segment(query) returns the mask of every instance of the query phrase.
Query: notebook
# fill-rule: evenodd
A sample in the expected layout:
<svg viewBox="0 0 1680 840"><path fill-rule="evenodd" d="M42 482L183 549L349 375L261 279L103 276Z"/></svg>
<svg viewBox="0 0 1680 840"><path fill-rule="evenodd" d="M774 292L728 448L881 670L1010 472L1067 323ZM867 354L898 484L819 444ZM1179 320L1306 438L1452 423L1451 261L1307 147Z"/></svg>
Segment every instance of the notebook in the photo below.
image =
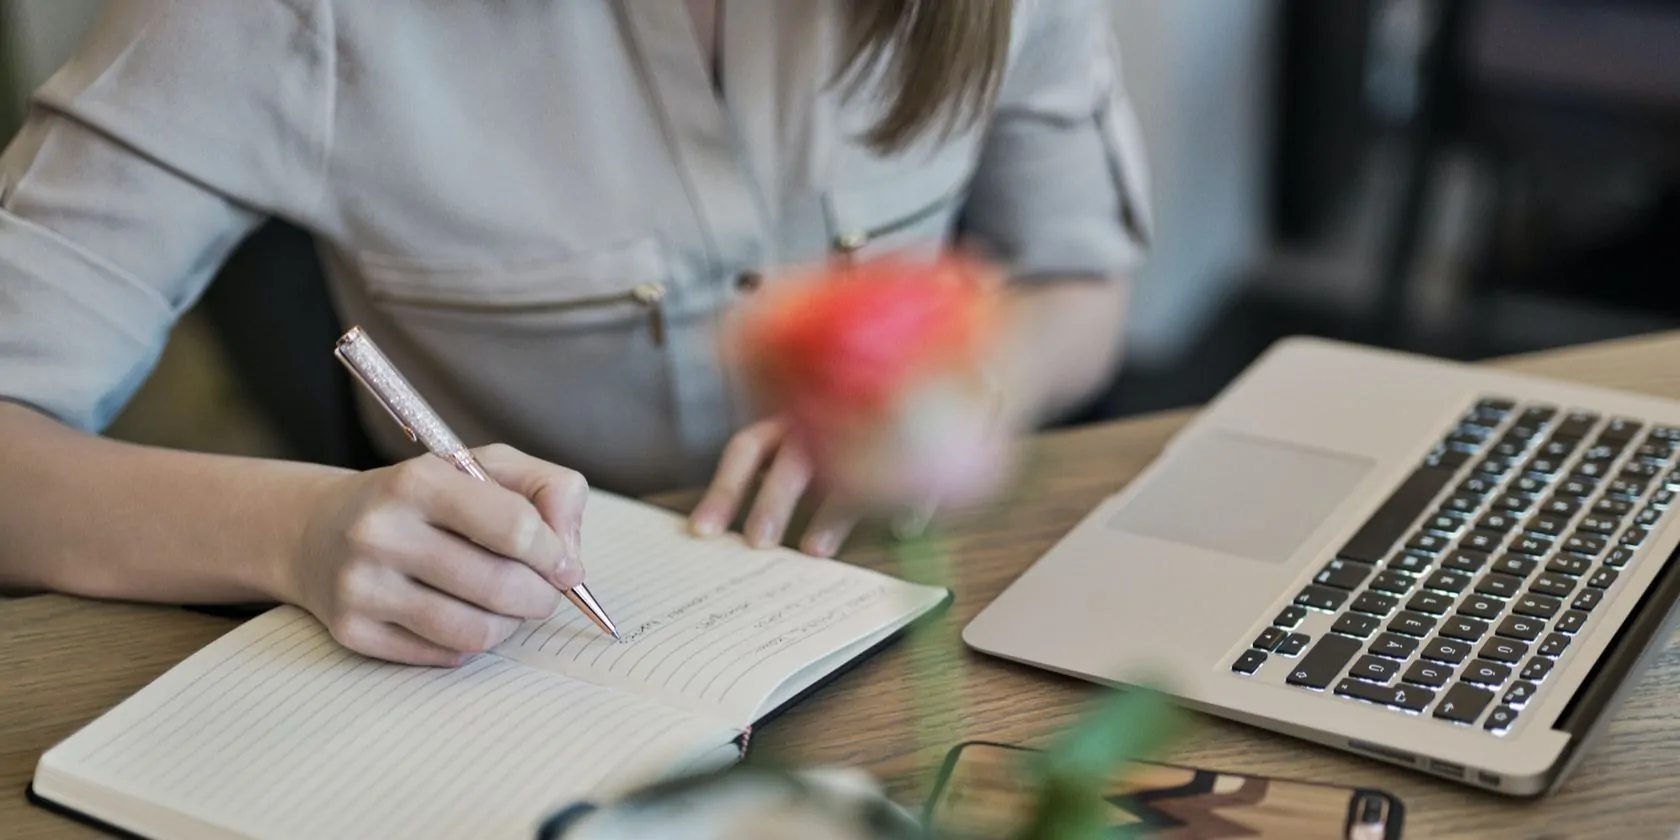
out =
<svg viewBox="0 0 1680 840"><path fill-rule="evenodd" d="M531 838L545 815L579 801L599 801L668 776L720 767L740 758L751 726L948 601L949 593L846 564L781 550L755 551L732 539L690 539L680 516L599 491L591 495L583 529L590 588L611 611L625 639L613 641L567 604L547 620L526 622L501 646L453 670L404 666L364 658L341 648L309 613L294 607L274 608L215 641L41 756L31 789L37 801L125 833L157 840L221 840L225 838Z"/></svg>

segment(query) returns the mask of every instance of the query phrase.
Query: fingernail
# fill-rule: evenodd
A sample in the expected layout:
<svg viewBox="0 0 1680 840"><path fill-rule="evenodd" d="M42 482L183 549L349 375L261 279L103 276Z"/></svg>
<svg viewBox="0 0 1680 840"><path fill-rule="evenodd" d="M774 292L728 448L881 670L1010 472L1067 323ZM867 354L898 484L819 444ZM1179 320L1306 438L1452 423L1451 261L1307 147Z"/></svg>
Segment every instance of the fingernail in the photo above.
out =
<svg viewBox="0 0 1680 840"><path fill-rule="evenodd" d="M754 548L770 548L775 542L775 525L772 521L766 520L758 523L751 530L749 541Z"/></svg>
<svg viewBox="0 0 1680 840"><path fill-rule="evenodd" d="M716 536L721 530L717 518L709 513L696 513L690 523L692 533L696 536L706 538Z"/></svg>
<svg viewBox="0 0 1680 840"><path fill-rule="evenodd" d="M832 531L823 531L811 536L807 543L807 552L817 557L831 557L838 549L838 535Z"/></svg>
<svg viewBox="0 0 1680 840"><path fill-rule="evenodd" d="M581 535L577 527L568 527L561 532L561 555L555 570L555 582L561 589L571 589L581 582L582 574L581 551Z"/></svg>

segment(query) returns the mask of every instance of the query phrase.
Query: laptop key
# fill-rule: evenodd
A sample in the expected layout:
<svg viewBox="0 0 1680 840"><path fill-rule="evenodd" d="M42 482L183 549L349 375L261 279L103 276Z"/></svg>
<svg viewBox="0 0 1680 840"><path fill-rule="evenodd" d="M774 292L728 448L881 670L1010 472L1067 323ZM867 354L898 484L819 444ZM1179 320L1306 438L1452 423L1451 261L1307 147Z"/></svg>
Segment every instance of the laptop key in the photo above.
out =
<svg viewBox="0 0 1680 840"><path fill-rule="evenodd" d="M1635 524L1642 526L1648 526L1656 524L1661 518L1665 511L1652 507L1646 507L1635 519Z"/></svg>
<svg viewBox="0 0 1680 840"><path fill-rule="evenodd" d="M1456 492L1459 495L1484 496L1492 492L1499 484L1499 480L1483 475L1472 475L1459 485Z"/></svg>
<svg viewBox="0 0 1680 840"><path fill-rule="evenodd" d="M1544 622L1536 619L1520 616L1508 616L1499 626L1495 632L1497 635L1529 642L1536 640L1544 629Z"/></svg>
<svg viewBox="0 0 1680 840"><path fill-rule="evenodd" d="M1497 618L1503 613L1505 605L1503 601L1485 596L1473 595L1458 606L1460 613L1484 620L1491 620Z"/></svg>
<svg viewBox="0 0 1680 840"><path fill-rule="evenodd" d="M1493 476L1502 476L1511 471L1515 464L1509 459L1497 456L1489 456L1479 462L1475 468L1476 472Z"/></svg>
<svg viewBox="0 0 1680 840"><path fill-rule="evenodd" d="M1488 562L1490 555L1482 552L1470 551L1455 551L1446 555L1441 561L1441 566L1445 569L1474 573L1481 570Z"/></svg>
<svg viewBox="0 0 1680 840"><path fill-rule="evenodd" d="M1463 680L1477 684L1495 688L1503 684L1510 677L1512 670L1509 666L1499 663L1483 659L1474 659L1466 666L1460 676Z"/></svg>
<svg viewBox="0 0 1680 840"><path fill-rule="evenodd" d="M1437 533L1451 535L1458 533L1468 521L1466 517L1461 514L1450 511L1441 511L1425 522L1424 527Z"/></svg>
<svg viewBox="0 0 1680 840"><path fill-rule="evenodd" d="M1537 577L1531 584L1531 591L1560 598L1569 596L1574 590L1576 583L1575 579L1564 575L1548 572Z"/></svg>
<svg viewBox="0 0 1680 840"><path fill-rule="evenodd" d="M1627 477L1624 472L1623 476L1611 482L1606 492L1632 499L1636 499L1643 495L1647 487L1647 482L1635 478Z"/></svg>
<svg viewBox="0 0 1680 840"><path fill-rule="evenodd" d="M1394 632L1421 638L1428 635L1435 625L1435 619L1425 615L1409 611L1402 611L1388 624L1388 630Z"/></svg>
<svg viewBox="0 0 1680 840"><path fill-rule="evenodd" d="M1432 688L1444 685L1451 676L1453 668L1422 661L1417 661L1410 666L1402 677L1403 681Z"/></svg>
<svg viewBox="0 0 1680 840"><path fill-rule="evenodd" d="M1642 428L1643 424L1636 420L1619 417L1611 419L1600 433L1599 441L1610 441L1625 442L1631 440Z"/></svg>
<svg viewBox="0 0 1680 840"><path fill-rule="evenodd" d="M1530 460L1524 469L1533 472L1548 475L1557 473L1562 465L1562 459L1550 456L1540 455Z"/></svg>
<svg viewBox="0 0 1680 840"><path fill-rule="evenodd" d="M1481 506L1481 497L1470 494L1458 494L1448 498L1443 504L1443 509L1468 514L1476 512Z"/></svg>
<svg viewBox="0 0 1680 840"><path fill-rule="evenodd" d="M1619 542L1623 545L1632 547L1636 547L1643 543L1649 534L1649 529L1644 527L1633 527L1624 532Z"/></svg>
<svg viewBox="0 0 1680 840"><path fill-rule="evenodd" d="M1406 609L1415 612L1438 617L1445 614L1452 609L1454 599L1443 594L1425 591L1416 594L1406 603Z"/></svg>
<svg viewBox="0 0 1680 840"><path fill-rule="evenodd" d="M1354 679L1347 679L1337 685L1336 694L1420 713L1434 698L1434 692L1426 688L1408 685L1394 686L1385 686Z"/></svg>
<svg viewBox="0 0 1680 840"><path fill-rule="evenodd" d="M1508 494L1501 497L1495 502L1495 506L1500 509L1518 513L1525 512L1533 506L1534 500L1530 497L1512 494Z"/></svg>
<svg viewBox="0 0 1680 840"><path fill-rule="evenodd" d="M1494 697L1494 692L1463 682L1458 682L1447 691L1434 711L1433 716L1437 718L1465 724L1474 723Z"/></svg>
<svg viewBox="0 0 1680 840"><path fill-rule="evenodd" d="M1484 724L1485 729L1494 733L1502 733L1508 730L1515 723L1517 716L1516 710L1502 705L1490 712Z"/></svg>
<svg viewBox="0 0 1680 840"><path fill-rule="evenodd" d="M1566 415L1557 428L1555 435L1560 436L1566 436L1579 439L1585 437L1599 421L1599 415L1590 412L1576 411Z"/></svg>
<svg viewBox="0 0 1680 840"><path fill-rule="evenodd" d="M1579 509L1581 502L1579 498L1563 495L1553 495L1540 508L1541 512L1547 514L1566 517L1573 516Z"/></svg>
<svg viewBox="0 0 1680 840"><path fill-rule="evenodd" d="M1460 543L1461 548L1485 553L1493 551L1503 541L1505 536L1504 532L1477 529L1472 531L1464 536Z"/></svg>
<svg viewBox="0 0 1680 840"><path fill-rule="evenodd" d="M1553 629L1558 632L1572 635L1577 633L1585 626L1588 614L1580 611L1571 610L1565 612L1557 621Z"/></svg>
<svg viewBox="0 0 1680 840"><path fill-rule="evenodd" d="M1440 571L1432 575L1424 584L1424 588L1456 594L1463 591L1471 582L1472 576L1464 573L1451 571Z"/></svg>
<svg viewBox="0 0 1680 840"><path fill-rule="evenodd" d="M1275 652L1281 656L1290 657L1299 656L1306 648L1311 641L1311 637L1301 633L1291 633L1286 636L1277 647Z"/></svg>
<svg viewBox="0 0 1680 840"><path fill-rule="evenodd" d="M1409 575L1394 571L1384 571L1376 576L1370 584L1372 590L1394 594L1404 594L1410 591L1416 579Z"/></svg>
<svg viewBox="0 0 1680 840"><path fill-rule="evenodd" d="M1255 639L1251 646L1256 649L1267 651L1275 650L1288 634L1282 629L1275 627L1268 627Z"/></svg>
<svg viewBox="0 0 1680 840"><path fill-rule="evenodd" d="M1531 519L1526 523L1525 528L1529 533L1541 535L1554 540L1568 529L1568 518L1546 514L1542 514Z"/></svg>
<svg viewBox="0 0 1680 840"><path fill-rule="evenodd" d="M1618 576L1618 572L1613 569L1605 568L1599 568L1587 582L1587 586L1591 589L1602 590L1607 589L1614 584Z"/></svg>
<svg viewBox="0 0 1680 840"><path fill-rule="evenodd" d="M1602 535L1614 533L1620 525L1620 518L1594 514L1583 517L1578 526L1582 531Z"/></svg>
<svg viewBox="0 0 1680 840"><path fill-rule="evenodd" d="M1407 545L1408 549L1431 554L1437 554L1446 548L1451 542L1451 538L1428 531L1420 531L1414 535Z"/></svg>
<svg viewBox="0 0 1680 840"><path fill-rule="evenodd" d="M1578 445L1580 440L1579 436L1564 436L1554 435L1541 447L1540 452L1546 456L1558 458L1565 458L1572 453Z"/></svg>
<svg viewBox="0 0 1680 840"><path fill-rule="evenodd" d="M1512 554L1505 554L1494 562L1493 570L1525 579L1538 566L1538 562L1535 558Z"/></svg>
<svg viewBox="0 0 1680 840"><path fill-rule="evenodd" d="M1289 684L1320 690L1326 688L1340 673L1343 668L1362 648L1360 641L1344 636L1329 634L1321 637L1309 652L1295 664L1286 680Z"/></svg>
<svg viewBox="0 0 1680 840"><path fill-rule="evenodd" d="M1634 503L1627 500L1608 497L1597 499L1592 508L1593 512L1599 516L1612 518L1624 516L1633 510Z"/></svg>
<svg viewBox="0 0 1680 840"><path fill-rule="evenodd" d="M1372 567L1352 561L1332 559L1314 579L1315 584L1343 590L1355 590L1362 585L1372 572Z"/></svg>
<svg viewBox="0 0 1680 840"><path fill-rule="evenodd" d="M1509 664L1513 664L1521 660L1528 653L1529 647L1525 642L1495 637L1483 645L1478 654L1482 659Z"/></svg>
<svg viewBox="0 0 1680 840"><path fill-rule="evenodd" d="M1246 675L1255 673L1268 658L1266 652L1251 648L1240 655L1232 667L1233 672Z"/></svg>
<svg viewBox="0 0 1680 840"><path fill-rule="evenodd" d="M1651 429L1648 437L1652 439L1670 442L1680 441L1680 428L1663 426L1656 426Z"/></svg>
<svg viewBox="0 0 1680 840"><path fill-rule="evenodd" d="M1673 489L1665 489L1654 493L1650 501L1650 505L1663 509L1667 509L1673 502L1676 496L1677 491Z"/></svg>
<svg viewBox="0 0 1680 840"><path fill-rule="evenodd" d="M1508 488L1510 492L1531 496L1536 496L1544 492L1550 483L1550 477L1543 474L1528 473L1518 477L1511 482Z"/></svg>
<svg viewBox="0 0 1680 840"><path fill-rule="evenodd" d="M1340 616L1331 628L1332 632L1339 633L1362 639L1367 638L1381 626L1380 620L1372 616L1349 612Z"/></svg>
<svg viewBox="0 0 1680 840"><path fill-rule="evenodd" d="M1604 592L1599 588L1592 588L1589 580L1589 588L1584 589L1578 593L1570 605L1572 609L1589 612L1601 602Z"/></svg>
<svg viewBox="0 0 1680 840"><path fill-rule="evenodd" d="M1534 556L1540 556L1546 554L1552 548L1552 541L1538 536L1523 534L1512 540L1508 550L1514 552Z"/></svg>
<svg viewBox="0 0 1680 840"><path fill-rule="evenodd" d="M1371 656L1364 656L1349 670L1349 676L1378 683L1386 683L1393 679L1400 669L1400 664L1394 660Z"/></svg>
<svg viewBox="0 0 1680 840"><path fill-rule="evenodd" d="M1521 672L1520 676L1522 680L1530 682L1539 682L1552 671L1555 663L1553 659L1542 657L1535 657L1530 659Z"/></svg>
<svg viewBox="0 0 1680 840"><path fill-rule="evenodd" d="M1507 512L1493 511L1482 517L1476 524L1476 529L1498 533L1507 533L1515 528L1519 518Z"/></svg>
<svg viewBox="0 0 1680 840"><path fill-rule="evenodd" d="M1592 567L1592 559L1579 555L1565 553L1556 556L1547 562L1546 570L1551 573L1577 577L1587 573Z"/></svg>
<svg viewBox="0 0 1680 840"><path fill-rule="evenodd" d="M1562 548L1568 551L1596 558L1607 546L1607 540L1603 536L1577 531L1564 541Z"/></svg>
<svg viewBox="0 0 1680 840"><path fill-rule="evenodd" d="M1624 546L1612 549L1605 557L1603 563L1605 567L1616 569L1624 568L1630 562L1634 555L1634 549Z"/></svg>
<svg viewBox="0 0 1680 840"><path fill-rule="evenodd" d="M1557 415L1557 410L1554 406L1540 405L1535 405L1525 409L1517 421L1521 425L1543 426L1552 420Z"/></svg>
<svg viewBox="0 0 1680 840"><path fill-rule="evenodd" d="M1273 626L1289 629L1296 627L1307 615L1307 611L1301 607L1292 605L1283 609L1273 620Z"/></svg>
<svg viewBox="0 0 1680 840"><path fill-rule="evenodd" d="M1522 681L1518 681L1511 684L1501 701L1504 705L1518 707L1525 705L1533 696L1538 687L1532 683Z"/></svg>
<svg viewBox="0 0 1680 840"><path fill-rule="evenodd" d="M1423 659L1454 665L1461 663L1470 656L1471 646L1470 642L1442 638L1438 636L1430 641L1424 648L1421 655Z"/></svg>
<svg viewBox="0 0 1680 840"><path fill-rule="evenodd" d="M1383 633L1369 646L1368 651L1372 654L1402 660L1408 658L1417 650L1418 644L1417 640L1393 633Z"/></svg>
<svg viewBox="0 0 1680 840"><path fill-rule="evenodd" d="M1297 605L1325 611L1337 611L1345 601L1348 593L1344 591L1323 586L1315 585L1309 585L1294 599Z"/></svg>
<svg viewBox="0 0 1680 840"><path fill-rule="evenodd" d="M1475 591L1480 594L1488 595L1504 599L1508 599L1517 595L1521 590L1523 583L1522 579L1511 575L1495 572L1484 576L1478 583Z"/></svg>
<svg viewBox="0 0 1680 840"><path fill-rule="evenodd" d="M1674 450L1668 442L1652 440L1640 445L1635 451L1635 457L1653 462L1664 462L1672 457Z"/></svg>
<svg viewBox="0 0 1680 840"><path fill-rule="evenodd" d="M1543 619L1549 619L1558 613L1562 608L1563 602L1557 598L1531 592L1514 602L1513 612L1520 615Z"/></svg>
<svg viewBox="0 0 1680 840"><path fill-rule="evenodd" d="M1549 633L1536 651L1539 655L1554 658L1560 657L1568 646L1571 637L1560 633Z"/></svg>
<svg viewBox="0 0 1680 840"><path fill-rule="evenodd" d="M1488 631L1489 623L1475 618L1460 616L1455 616L1442 623L1439 635L1449 638L1469 642L1476 642Z"/></svg>
<svg viewBox="0 0 1680 840"><path fill-rule="evenodd" d="M1450 468L1425 466L1414 471L1383 503L1366 521L1359 531L1343 548L1338 556L1369 563L1376 563L1388 554L1435 497L1453 478L1454 470Z"/></svg>
<svg viewBox="0 0 1680 840"><path fill-rule="evenodd" d="M1367 591L1356 598L1350 609L1358 612L1376 616L1385 616L1395 609L1399 602L1397 598L1375 592Z"/></svg>
<svg viewBox="0 0 1680 840"><path fill-rule="evenodd" d="M1384 566L1385 570L1405 572L1409 574L1419 574L1428 569L1433 563L1433 557L1418 554L1408 551L1407 553L1393 557Z"/></svg>
<svg viewBox="0 0 1680 840"><path fill-rule="evenodd" d="M1621 477L1629 479L1634 479L1647 481L1658 476L1662 468L1661 462L1655 463L1647 461L1632 461L1623 466Z"/></svg>
<svg viewBox="0 0 1680 840"><path fill-rule="evenodd" d="M1577 499L1581 499L1591 495L1597 484L1597 479L1583 474L1574 474L1558 486L1557 496Z"/></svg>

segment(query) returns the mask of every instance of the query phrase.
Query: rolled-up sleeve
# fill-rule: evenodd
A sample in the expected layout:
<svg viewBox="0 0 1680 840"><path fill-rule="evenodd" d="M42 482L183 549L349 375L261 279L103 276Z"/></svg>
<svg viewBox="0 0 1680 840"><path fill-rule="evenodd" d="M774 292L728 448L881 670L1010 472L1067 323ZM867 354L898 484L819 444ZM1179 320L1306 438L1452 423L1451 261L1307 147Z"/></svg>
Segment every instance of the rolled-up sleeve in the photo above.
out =
<svg viewBox="0 0 1680 840"><path fill-rule="evenodd" d="M229 253L268 214L305 208L320 188L320 142L325 115L318 86L295 68L319 65L306 47L316 40L312 20L296 13L302 3L128 0L111 8L80 53L37 94L29 121L0 157L0 399L23 403L85 431L101 432L152 370L176 320L196 299ZM292 26L258 36L252 28L264 22Z"/></svg>
<svg viewBox="0 0 1680 840"><path fill-rule="evenodd" d="M1109 4L1104 0L1029 0L1007 73L991 119L964 212L963 229L1008 260L1017 276L1121 276L1143 263L1150 238L1149 185L1141 133L1122 81Z"/></svg>

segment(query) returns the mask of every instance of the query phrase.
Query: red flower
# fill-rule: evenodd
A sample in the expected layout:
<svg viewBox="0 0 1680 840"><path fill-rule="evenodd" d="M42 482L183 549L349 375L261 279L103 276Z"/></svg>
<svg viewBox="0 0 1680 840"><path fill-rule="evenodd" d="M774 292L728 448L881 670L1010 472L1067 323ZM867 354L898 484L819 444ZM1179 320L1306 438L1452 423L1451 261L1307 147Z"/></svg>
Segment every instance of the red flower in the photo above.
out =
<svg viewBox="0 0 1680 840"><path fill-rule="evenodd" d="M921 492L968 495L962 486L996 471L977 466L994 460L989 453L939 448L947 443L975 440L976 421L985 421L992 395L980 372L996 351L1004 317L1001 276L992 267L966 257L948 256L931 262L896 256L867 262L838 263L783 279L745 309L733 332L732 353L755 393L786 418L828 480L874 496Z"/></svg>

